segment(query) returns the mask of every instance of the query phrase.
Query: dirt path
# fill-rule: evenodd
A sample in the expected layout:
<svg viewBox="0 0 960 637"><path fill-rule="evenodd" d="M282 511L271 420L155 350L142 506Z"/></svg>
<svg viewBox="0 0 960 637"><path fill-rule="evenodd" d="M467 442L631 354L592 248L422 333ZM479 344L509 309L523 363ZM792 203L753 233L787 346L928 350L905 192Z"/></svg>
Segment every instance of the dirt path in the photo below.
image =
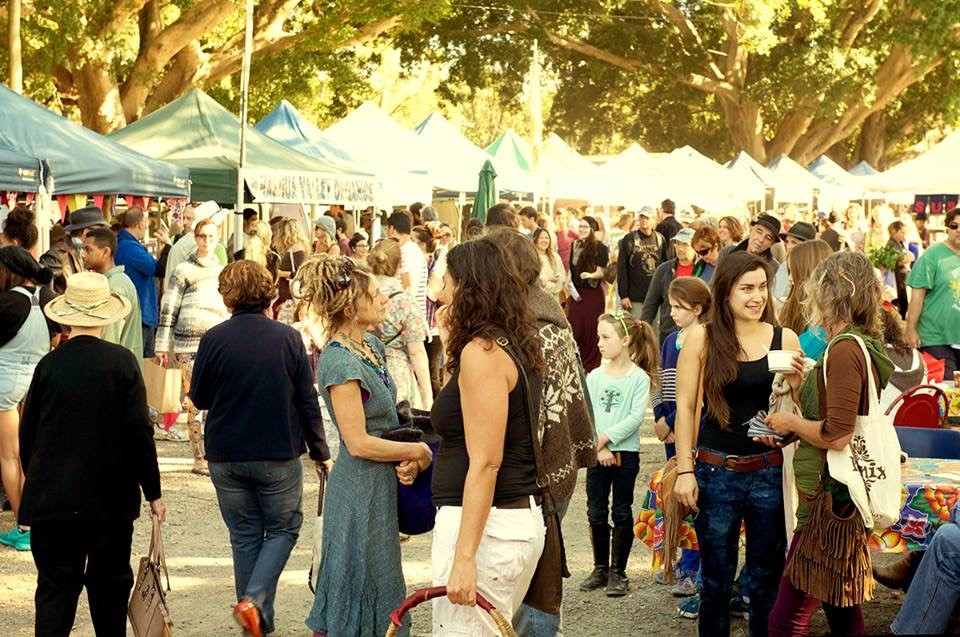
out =
<svg viewBox="0 0 960 637"><path fill-rule="evenodd" d="M240 634L229 614L233 597L232 563L226 529L219 514L214 490L209 480L190 474L189 450L186 444L158 443L165 498L170 515L163 531L173 587L169 597L177 637L207 637ZM676 602L665 587L656 585L650 571L651 552L638 541L628 571L631 582L631 594L614 601L601 593L580 593L576 587L593 565L585 522L586 500L581 483L572 502L564 526L572 578L568 581L563 613L565 634L572 637L614 637L632 635L682 637L695 636L695 622L676 617ZM281 580L277 604L277 637L309 636L303 622L313 602L306 583L311 556L314 520L309 514L317 499L316 479L307 477L304 499L308 519ZM0 547L0 637L26 637L32 633L35 572L31 555ZM430 585L430 535L415 537L403 544L404 570L408 590ZM886 633L903 596L880 588L877 600L865 608L869 633ZM636 501L640 502L647 479L662 461L662 447L653 436L649 421L643 431L641 480L637 484ZM133 562L138 562L140 552L145 552L149 542L149 523L142 517L136 525ZM94 636L85 602L82 598L73 635L84 637ZM414 612L414 635L429 635L431 613L426 605ZM733 619L732 635L746 635L746 621ZM827 630L820 612L813 634L824 634ZM0 514L0 528L7 529L12 522L11 513ZM889 560L893 557L880 555L879 560Z"/></svg>

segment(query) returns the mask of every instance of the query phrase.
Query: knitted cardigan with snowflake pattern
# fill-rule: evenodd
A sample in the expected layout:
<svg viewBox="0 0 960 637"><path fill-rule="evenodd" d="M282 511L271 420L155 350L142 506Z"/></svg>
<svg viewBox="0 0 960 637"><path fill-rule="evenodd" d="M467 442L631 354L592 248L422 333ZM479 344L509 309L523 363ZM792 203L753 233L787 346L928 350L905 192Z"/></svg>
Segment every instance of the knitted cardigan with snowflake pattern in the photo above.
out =
<svg viewBox="0 0 960 637"><path fill-rule="evenodd" d="M585 376L577 347L569 324L557 300L538 288L531 288L529 300L531 309L537 320L543 357L548 363L543 379L540 415L540 436L545 467L553 497L560 504L574 492L577 471L581 468L593 467L596 463L596 439L591 403L587 394Z"/></svg>

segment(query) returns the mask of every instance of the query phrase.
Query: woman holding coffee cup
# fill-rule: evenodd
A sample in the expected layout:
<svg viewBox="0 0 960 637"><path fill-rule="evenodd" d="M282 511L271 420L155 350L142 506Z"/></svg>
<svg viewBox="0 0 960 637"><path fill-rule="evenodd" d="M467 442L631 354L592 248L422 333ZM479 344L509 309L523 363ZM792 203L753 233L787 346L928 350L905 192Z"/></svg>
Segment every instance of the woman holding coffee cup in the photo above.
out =
<svg viewBox="0 0 960 637"><path fill-rule="evenodd" d="M841 450L851 442L858 415L865 415L869 408L869 374L873 375L879 395L895 367L884 349L880 316L881 286L867 257L860 252L837 252L819 264L805 283L810 323L825 327L829 342L827 351L804 381L798 394L803 417L788 413L771 414L765 421L779 435L800 437L793 464L798 492L797 523L769 627L770 635L806 634L815 609L822 605L833 635L861 635L865 633L861 604L872 590L871 569L866 530L846 487L830 477L826 462L827 449ZM832 539L828 547L813 538L825 533Z"/></svg>
<svg viewBox="0 0 960 637"><path fill-rule="evenodd" d="M677 407L675 430L678 476L675 491L681 502L699 513L694 520L701 553L702 584L699 629L701 635L728 635L731 591L736 572L740 525L746 527L746 567L750 574L750 635L765 635L784 561L785 541L782 488L782 454L779 443L769 436L756 441L747 430L766 411L774 379L768 360L771 350L792 350L790 384L799 387L803 362L796 333L776 325L772 296L768 288L770 274L764 259L740 250L721 259L713 277L714 301L707 324L691 326L679 355L677 377ZM696 396L701 382L705 401L703 425L698 450L694 453Z"/></svg>

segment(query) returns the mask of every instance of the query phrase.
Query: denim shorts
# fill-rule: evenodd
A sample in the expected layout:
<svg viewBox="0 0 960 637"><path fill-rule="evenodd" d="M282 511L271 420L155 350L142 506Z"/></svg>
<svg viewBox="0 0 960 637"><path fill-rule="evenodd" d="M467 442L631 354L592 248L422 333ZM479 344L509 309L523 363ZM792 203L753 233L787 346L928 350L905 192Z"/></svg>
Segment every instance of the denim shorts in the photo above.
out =
<svg viewBox="0 0 960 637"><path fill-rule="evenodd" d="M6 411L16 409L25 397L30 384L32 375L21 369L7 365L0 365L0 411Z"/></svg>

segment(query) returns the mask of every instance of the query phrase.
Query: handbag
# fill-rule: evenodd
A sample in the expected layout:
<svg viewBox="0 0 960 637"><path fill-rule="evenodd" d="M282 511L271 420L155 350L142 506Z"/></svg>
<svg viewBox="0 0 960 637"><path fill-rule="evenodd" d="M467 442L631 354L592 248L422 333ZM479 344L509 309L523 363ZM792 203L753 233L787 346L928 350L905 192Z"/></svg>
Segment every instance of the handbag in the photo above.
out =
<svg viewBox="0 0 960 637"><path fill-rule="evenodd" d="M166 565L161 535L159 518L152 514L152 536L148 555L141 558L137 576L128 608L128 615L135 637L171 637L173 624L165 598L165 592L169 592L170 588L168 571ZM161 580L161 570L166 578L166 589L164 590Z"/></svg>
<svg viewBox="0 0 960 637"><path fill-rule="evenodd" d="M419 472L413 483L409 485L398 484L397 497L397 513L399 532L407 535L419 535L431 531L435 524L436 510L432 501L432 484L433 462L423 471ZM424 442L430 446L432 452L435 456L439 448L439 437L432 433L432 428L429 421L429 412L412 409L405 401L397 406L398 420L403 424L384 433L383 439L401 442Z"/></svg>
<svg viewBox="0 0 960 637"><path fill-rule="evenodd" d="M563 590L562 578L571 577L567 565L558 509L550 491L544 463L539 430L539 395L535 395L526 372L517 353L506 336L501 336L496 339L497 344L510 356L518 370L518 379L526 408L537 475L537 483L541 490L543 519L546 529L544 547L525 597L523 603L545 613L556 615L560 613Z"/></svg>
<svg viewBox="0 0 960 637"><path fill-rule="evenodd" d="M851 498L860 513L866 528L886 528L900 520L902 487L901 480L901 447L891 417L885 414L880 406L875 380L870 365L871 358L862 339L855 335L844 335L840 338L852 336L858 343L867 363L868 389L867 415L857 416L851 441L842 450L827 450L827 463L830 476L847 487ZM826 383L826 370L829 346L823 357L823 375Z"/></svg>
<svg viewBox="0 0 960 637"><path fill-rule="evenodd" d="M143 374L147 397L147 404L161 413L175 413L180 411L180 397L182 386L182 371L178 369L167 369L152 359L144 359L143 364Z"/></svg>
<svg viewBox="0 0 960 637"><path fill-rule="evenodd" d="M674 491L678 477L677 455L666 461L662 469L660 491L664 521L664 533L663 554L665 578L669 583L673 583L676 551L680 541L680 532L683 521L690 513L691 509L682 503L676 495ZM704 387L704 370L705 360L702 357L695 405L692 447L696 449L698 440L702 410Z"/></svg>

